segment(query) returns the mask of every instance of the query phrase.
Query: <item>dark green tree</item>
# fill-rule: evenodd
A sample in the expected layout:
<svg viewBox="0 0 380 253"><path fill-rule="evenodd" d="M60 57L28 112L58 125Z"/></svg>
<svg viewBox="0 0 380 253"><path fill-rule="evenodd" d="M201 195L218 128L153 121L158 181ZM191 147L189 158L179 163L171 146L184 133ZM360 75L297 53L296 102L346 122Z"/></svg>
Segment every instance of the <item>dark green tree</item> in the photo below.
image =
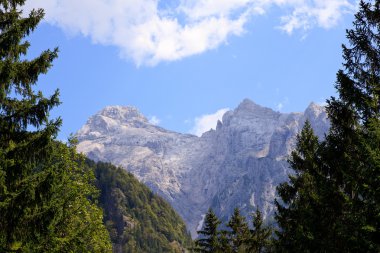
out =
<svg viewBox="0 0 380 253"><path fill-rule="evenodd" d="M297 137L297 144L288 161L294 172L289 178L289 182L281 184L278 188L278 193L282 200L281 202L276 201L277 210L276 217L278 224L282 229L277 233L279 243L282 251L295 252L309 252L318 247L322 242L322 238L316 237L317 234L325 234L330 228L323 223L323 218L330 218L322 215L324 209L322 203L324 191L328 184L324 179L319 168L320 160L318 155L319 149L319 144L318 139L314 134L310 124L307 120L302 131Z"/></svg>
<svg viewBox="0 0 380 253"><path fill-rule="evenodd" d="M102 221L102 212L94 203L92 197L94 190L89 183L92 174L83 173L83 168L76 164L77 158L69 148L62 144L57 145L54 139L61 123L61 119L49 120L49 111L60 103L58 97L58 91L49 97L45 97L42 93L33 88L41 74L45 74L52 65L52 61L57 57L58 49L44 51L36 59L28 60L27 51L30 45L27 38L35 29L44 16L43 10L33 10L27 17L23 17L20 9L26 0L0 0L0 7L0 252L80 252L93 251L102 252L110 250Z"/></svg>
<svg viewBox="0 0 380 253"><path fill-rule="evenodd" d="M325 143L324 153L328 162L325 166L326 175L334 181L335 190L339 192L342 202L342 207L340 215L335 224L341 248L356 252L380 252L380 246L380 164L379 160L380 154L379 122L380 118L380 1L360 1L360 8L353 23L353 28L347 31L348 46L343 45L344 70L338 70L336 86L340 98L331 98L328 102L327 110L331 121L331 129Z"/></svg>
<svg viewBox="0 0 380 253"><path fill-rule="evenodd" d="M218 253L225 252L225 243L221 243L219 227L221 223L220 221L211 208L210 208L206 214L204 220L203 228L199 231L197 231L199 235L199 239L196 240L195 243L196 246L194 250L197 252L207 253Z"/></svg>
<svg viewBox="0 0 380 253"><path fill-rule="evenodd" d="M261 212L257 209L255 213L252 215L253 221L252 219L253 227L250 231L250 236L248 237L246 251L244 252L251 253L259 253L268 252L270 248L271 244L272 230L269 226L265 226L263 223L263 218Z"/></svg>
<svg viewBox="0 0 380 253"><path fill-rule="evenodd" d="M219 231L219 236L218 240L219 240L220 249L219 249L214 252L232 253L234 252L232 247L233 247L231 242L230 237L229 231L224 230L220 230L222 231Z"/></svg>
<svg viewBox="0 0 380 253"><path fill-rule="evenodd" d="M228 228L230 228L230 231L228 232L230 244L233 252L239 253L246 252L246 241L249 236L249 230L248 225L245 219L245 217L241 216L240 212L238 208L234 208L234 212L229 221L227 225Z"/></svg>
<svg viewBox="0 0 380 253"><path fill-rule="evenodd" d="M26 1L0 1L0 9L0 131L0 244L7 249L17 249L20 245L20 238L33 238L34 229L38 231L41 226L47 227L45 214L39 213L30 213L30 207L41 204L45 197L46 190L42 185L45 176L40 167L35 166L43 161L49 152L47 148L52 137L56 135L61 122L61 120L49 121L48 116L50 109L59 104L58 91L49 98L45 98L41 92L36 92L32 89L40 74L46 73L51 66L53 61L57 56L57 48L53 51L47 50L34 60L25 60L27 50L30 44L23 39L32 32L43 17L43 10L32 11L27 18L22 18L18 8ZM34 127L35 131L29 131L29 126Z"/></svg>
<svg viewBox="0 0 380 253"><path fill-rule="evenodd" d="M283 203L279 204L277 217L280 227L278 234L280 251L300 252L379 252L380 198L379 184L380 180L380 122L380 82L380 0L365 2L361 0L359 10L355 17L353 28L347 31L349 46L343 45L344 70L338 70L336 86L339 96L328 100L327 110L331 124L330 130L324 141L318 144L312 137L308 138L301 137L297 146L296 153L292 155L290 163L296 174L290 177L290 182L279 187L279 194L282 199Z"/></svg>

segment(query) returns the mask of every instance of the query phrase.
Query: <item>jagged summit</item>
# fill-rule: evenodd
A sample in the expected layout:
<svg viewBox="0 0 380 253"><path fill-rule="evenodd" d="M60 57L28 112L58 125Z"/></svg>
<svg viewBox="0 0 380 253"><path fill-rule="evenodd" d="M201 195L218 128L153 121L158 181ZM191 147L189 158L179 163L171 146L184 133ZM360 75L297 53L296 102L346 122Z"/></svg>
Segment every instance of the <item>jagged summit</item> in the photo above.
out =
<svg viewBox="0 0 380 253"><path fill-rule="evenodd" d="M78 144L77 149L95 160L107 161L123 167L132 173L155 192L167 199L184 219L193 235L204 213L211 206L224 222L229 218L235 207L239 207L243 215L248 215L259 206L265 218L273 213L276 186L287 179L287 175L290 171L286 159L296 143L296 135L302 128L306 119L309 120L317 135L323 137L329 126L323 107L313 103L302 113L281 113L256 104L248 99L244 99L236 109L225 113L222 120L217 123L216 130L207 132L200 137L172 132L153 125L135 108L118 106L107 107L89 119L87 123L77 132Z"/></svg>
<svg viewBox="0 0 380 253"><path fill-rule="evenodd" d="M78 131L76 135L79 140L82 140L82 138L98 138L111 133L115 134L117 133L121 133L129 129L152 127L148 120L136 107L130 106L108 106L103 109L88 119L85 125Z"/></svg>
<svg viewBox="0 0 380 253"><path fill-rule="evenodd" d="M318 117L319 115L327 113L325 111L325 107L316 103L312 102L311 102L307 108L306 107L305 114L312 114Z"/></svg>
<svg viewBox="0 0 380 253"><path fill-rule="evenodd" d="M257 104L250 99L249 98L245 98L238 106L237 109L241 108L239 109L250 108L261 107L261 106Z"/></svg>
<svg viewBox="0 0 380 253"><path fill-rule="evenodd" d="M229 111L224 114L222 122L224 126L228 128L232 128L238 131L243 131L243 129L250 129L257 132L258 134L262 134L264 132L268 133L273 131L277 123L278 119L282 114L269 108L261 106L255 103L249 99L244 99L238 106L236 109Z"/></svg>
<svg viewBox="0 0 380 253"><path fill-rule="evenodd" d="M246 98L246 99L243 100L234 111L236 113L255 114L271 113L275 113L272 109L265 107L261 106L257 104L251 100Z"/></svg>
<svg viewBox="0 0 380 253"><path fill-rule="evenodd" d="M97 113L97 115L101 115L118 121L122 123L126 123L130 122L139 121L144 123L148 123L148 121L146 117L135 107L131 106L121 106L115 105L117 106L108 106L104 108L104 109Z"/></svg>
<svg viewBox="0 0 380 253"><path fill-rule="evenodd" d="M249 99L244 99L234 111L235 116L239 116L239 115L251 117L267 118L270 117L277 117L281 114L280 113L270 108L256 104L256 103Z"/></svg>

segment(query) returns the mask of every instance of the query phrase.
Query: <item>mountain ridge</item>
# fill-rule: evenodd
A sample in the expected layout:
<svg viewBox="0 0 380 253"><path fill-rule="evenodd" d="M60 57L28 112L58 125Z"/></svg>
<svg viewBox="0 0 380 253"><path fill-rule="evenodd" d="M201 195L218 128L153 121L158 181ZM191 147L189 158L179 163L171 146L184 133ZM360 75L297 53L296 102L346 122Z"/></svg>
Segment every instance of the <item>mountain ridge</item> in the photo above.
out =
<svg viewBox="0 0 380 253"><path fill-rule="evenodd" d="M286 158L294 146L297 134L307 118L321 139L329 127L327 116L322 107L314 103L310 104L303 113L281 113L256 104L248 99L244 99L236 109L226 112L217 124L216 129L205 132L201 137L178 133L153 125L134 107L108 107L91 117L88 121L77 133L78 143L78 150L84 153L91 159L114 163L125 168L154 191L169 201L186 222L193 236L202 216L211 206L222 219L227 220L234 207L239 207L245 215L259 207L267 218L274 212L275 187L287 179L287 175L290 171L286 162Z"/></svg>

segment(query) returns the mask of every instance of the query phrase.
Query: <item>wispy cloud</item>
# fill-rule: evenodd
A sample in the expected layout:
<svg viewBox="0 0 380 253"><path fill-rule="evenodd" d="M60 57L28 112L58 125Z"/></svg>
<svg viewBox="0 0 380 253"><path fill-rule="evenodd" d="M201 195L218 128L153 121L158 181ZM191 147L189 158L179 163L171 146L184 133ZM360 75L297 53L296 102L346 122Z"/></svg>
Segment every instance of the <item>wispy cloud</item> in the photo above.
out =
<svg viewBox="0 0 380 253"><path fill-rule="evenodd" d="M282 25L278 27L289 34L290 34L295 30L299 29L308 30L314 26L318 26L327 29L332 27L336 25L343 15L349 13L353 13L355 9L354 1L344 0L316 0L312 1L293 1L298 2L294 6L292 13L281 17Z"/></svg>
<svg viewBox="0 0 380 253"><path fill-rule="evenodd" d="M163 61L173 61L197 54L216 48L227 41L230 36L242 36L245 31L245 25L253 15L261 15L267 12L273 5L284 9L280 28L290 34L297 29L309 29L314 26L328 28L335 25L345 13L352 10L354 0L175 0L168 2L164 0L36 0L28 0L26 4L25 11L40 7L46 9L46 21L63 29L70 34L80 34L91 38L94 43L117 46L120 50L121 57L132 60L136 65L149 65L153 66Z"/></svg>
<svg viewBox="0 0 380 253"><path fill-rule="evenodd" d="M199 117L196 117L194 121L194 126L190 132L195 135L200 136L205 132L210 130L211 129L215 129L217 124L218 120L222 120L223 115L228 111L229 111L229 108L224 108L219 110L213 114L206 114Z"/></svg>

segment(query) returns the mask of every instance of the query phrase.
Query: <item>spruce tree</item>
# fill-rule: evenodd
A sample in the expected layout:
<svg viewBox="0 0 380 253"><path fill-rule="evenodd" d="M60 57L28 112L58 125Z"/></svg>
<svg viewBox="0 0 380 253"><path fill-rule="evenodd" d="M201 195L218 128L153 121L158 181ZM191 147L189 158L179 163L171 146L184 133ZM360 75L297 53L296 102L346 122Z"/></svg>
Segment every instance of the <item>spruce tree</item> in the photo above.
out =
<svg viewBox="0 0 380 253"><path fill-rule="evenodd" d="M316 141L310 142L313 138L300 138L290 163L296 174L291 176L289 182L279 187L279 194L282 199L283 203L277 203L278 208L277 219L280 225L278 245L281 251L292 252L380 252L379 234L380 224L380 191L379 187L380 177L380 95L380 0L367 2L361 1L359 10L355 17L353 28L347 31L348 46L343 45L344 69L338 71L336 85L339 97L328 99L327 111L331 124L331 128L324 141L318 144Z"/></svg>
<svg viewBox="0 0 380 253"><path fill-rule="evenodd" d="M246 253L258 253L269 252L271 242L272 230L269 226L264 226L263 222L263 218L261 212L257 209L252 218L253 227L250 231L250 235L247 241Z"/></svg>
<svg viewBox="0 0 380 253"><path fill-rule="evenodd" d="M27 50L30 45L28 41L24 40L36 27L43 17L43 10L33 10L27 18L22 18L19 8L26 1L20 0L0 1L0 119L0 214L0 244L7 249L18 249L20 242L20 238L32 238L35 230L39 230L40 226L44 226L45 214L29 213L32 206L39 205L45 197L45 189L41 187L45 176L41 169L34 166L42 161L46 157L47 149L52 136L56 135L61 120L49 121L48 116L50 109L59 104L58 91L48 98L44 97L42 93L34 91L33 86L37 81L40 74L46 73L51 66L53 61L57 56L57 49L52 51L48 50L35 59L29 61L25 59ZM29 131L29 127L33 127L35 131ZM35 217L31 220L29 216Z"/></svg>
<svg viewBox="0 0 380 253"><path fill-rule="evenodd" d="M321 217L324 209L321 200L327 183L320 174L319 163L320 159L318 155L319 143L318 139L314 134L310 124L307 120L303 129L297 137L297 144L295 149L292 153L288 161L295 173L289 176L289 181L280 185L277 190L282 202L276 201L277 211L276 218L281 230L277 233L279 245L283 251L292 252L309 252L318 247L322 242L322 238L316 237L317 234L326 234L326 231L322 232L322 230L330 230L329 225L323 223L323 218L330 218L325 216Z"/></svg>
<svg viewBox="0 0 380 253"><path fill-rule="evenodd" d="M331 98L328 102L327 111L332 124L330 132L326 139L326 143L324 148L327 159L326 167L327 175L334 179L335 188L340 193L343 204L342 212L336 223L342 247L346 247L354 252L380 252L380 165L379 161L380 153L380 140L379 136L380 124L380 1L360 1L360 8L353 23L353 28L347 31L348 46L343 45L344 70L338 70L336 86L339 94L339 98Z"/></svg>
<svg viewBox="0 0 380 253"><path fill-rule="evenodd" d="M219 245L219 248L221 249L216 250L216 252L231 253L233 253L234 252L232 247L231 242L229 235L230 235L228 231L224 230L220 230L222 231L219 231L219 235L218 239L220 247ZM242 252L241 250L240 252Z"/></svg>
<svg viewBox="0 0 380 253"><path fill-rule="evenodd" d="M95 204L93 197L94 190L90 184L90 179L94 177L77 164L77 156L69 148L62 144L56 145L54 139L61 123L61 119L49 120L49 111L60 103L58 97L58 91L46 98L41 91L36 91L35 86L40 75L47 73L57 55L58 49L44 51L36 58L31 60L27 59L27 51L30 45L27 39L37 26L44 16L43 10L34 10L25 18L19 10L26 0L0 0L0 7L0 252L87 252L92 251L101 252L110 251L110 244L102 222L102 212Z"/></svg>
<svg viewBox="0 0 380 253"><path fill-rule="evenodd" d="M204 220L203 228L199 231L197 231L199 235L199 239L196 240L195 243L196 246L194 250L197 252L208 253L220 253L225 251L221 242L220 231L218 230L221 223L220 221L211 208L210 208L206 214Z"/></svg>
<svg viewBox="0 0 380 253"><path fill-rule="evenodd" d="M239 253L245 252L246 246L245 244L247 239L249 236L249 230L248 225L245 219L245 217L241 216L240 212L238 208L234 208L234 212L229 221L227 225L228 228L230 228L229 235L229 240L231 245L232 251L233 252Z"/></svg>

